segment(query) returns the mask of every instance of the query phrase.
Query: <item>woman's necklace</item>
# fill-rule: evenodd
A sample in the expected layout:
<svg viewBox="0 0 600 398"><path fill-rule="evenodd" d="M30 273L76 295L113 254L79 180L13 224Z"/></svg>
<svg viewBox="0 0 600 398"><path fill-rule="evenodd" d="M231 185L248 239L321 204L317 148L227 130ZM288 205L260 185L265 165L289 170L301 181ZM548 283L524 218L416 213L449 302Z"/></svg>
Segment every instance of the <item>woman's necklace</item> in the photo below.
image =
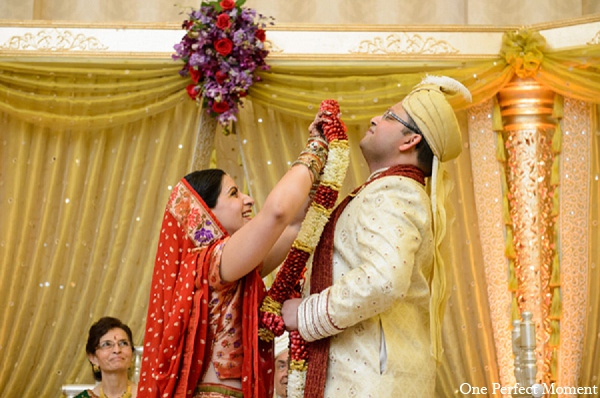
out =
<svg viewBox="0 0 600 398"><path fill-rule="evenodd" d="M123 392L119 398L130 398L132 397L131 390L131 384L132 383L128 382L127 387L127 389ZM100 385L100 398L108 398L106 394L103 391L102 387Z"/></svg>

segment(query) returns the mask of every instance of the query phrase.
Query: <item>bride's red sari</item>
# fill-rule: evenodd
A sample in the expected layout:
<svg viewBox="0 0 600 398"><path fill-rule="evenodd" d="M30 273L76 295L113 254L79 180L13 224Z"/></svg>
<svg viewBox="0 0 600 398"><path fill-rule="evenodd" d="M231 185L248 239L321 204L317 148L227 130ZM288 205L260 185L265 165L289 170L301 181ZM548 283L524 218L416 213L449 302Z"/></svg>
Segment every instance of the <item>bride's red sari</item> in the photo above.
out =
<svg viewBox="0 0 600 398"><path fill-rule="evenodd" d="M212 342L208 341L209 329L209 269L213 253L227 237L227 233L207 206L186 180L182 179L173 189L165 210L159 241L151 287L144 341L144 351L138 389L138 398L165 397L187 398L192 396L206 369L212 355ZM258 307L265 295L265 287L257 269L238 281L242 286L241 323L243 355L240 359L242 391L245 398L260 398L273 396L273 362L272 343L258 342Z"/></svg>

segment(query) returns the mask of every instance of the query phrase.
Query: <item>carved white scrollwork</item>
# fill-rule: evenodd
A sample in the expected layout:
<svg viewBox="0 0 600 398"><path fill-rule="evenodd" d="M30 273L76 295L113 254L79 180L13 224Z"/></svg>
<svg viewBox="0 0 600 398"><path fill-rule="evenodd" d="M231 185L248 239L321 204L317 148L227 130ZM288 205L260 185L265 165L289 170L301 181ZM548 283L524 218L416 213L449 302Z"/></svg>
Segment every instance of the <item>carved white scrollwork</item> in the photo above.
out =
<svg viewBox="0 0 600 398"><path fill-rule="evenodd" d="M283 53L283 49L279 47L270 40L265 40L264 45L265 43L265 48L271 53Z"/></svg>
<svg viewBox="0 0 600 398"><path fill-rule="evenodd" d="M34 33L29 33L19 36L14 36L0 46L1 49L8 50L19 50L56 51L103 51L109 48L94 37L90 37L80 33L74 35L70 30L58 29L45 29Z"/></svg>
<svg viewBox="0 0 600 398"><path fill-rule="evenodd" d="M438 40L432 37L423 37L417 34L397 33L388 36L384 39L377 36L374 40L363 40L356 49L350 51L350 53L385 54L455 54L460 51L444 40Z"/></svg>

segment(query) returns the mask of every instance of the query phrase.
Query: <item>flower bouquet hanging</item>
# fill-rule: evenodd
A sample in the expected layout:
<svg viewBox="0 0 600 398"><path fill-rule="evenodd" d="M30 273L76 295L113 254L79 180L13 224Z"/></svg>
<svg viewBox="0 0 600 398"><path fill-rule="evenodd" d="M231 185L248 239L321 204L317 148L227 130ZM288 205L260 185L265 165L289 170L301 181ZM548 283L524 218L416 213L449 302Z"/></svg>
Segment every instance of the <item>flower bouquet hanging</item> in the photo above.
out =
<svg viewBox="0 0 600 398"><path fill-rule="evenodd" d="M187 86L187 93L192 99L202 103L207 112L216 117L217 121L227 129L230 123L237 120L236 116L243 97L247 95L248 90L253 83L261 79L253 73L258 68L268 71L269 67L264 61L269 52L265 48L265 30L268 20L273 19L256 13L254 9L242 7L246 0L222 0L202 3L199 10L192 10L182 26L187 32L180 42L174 46L175 52L172 59L184 61L184 65L180 72L181 76L189 76L193 82Z"/></svg>

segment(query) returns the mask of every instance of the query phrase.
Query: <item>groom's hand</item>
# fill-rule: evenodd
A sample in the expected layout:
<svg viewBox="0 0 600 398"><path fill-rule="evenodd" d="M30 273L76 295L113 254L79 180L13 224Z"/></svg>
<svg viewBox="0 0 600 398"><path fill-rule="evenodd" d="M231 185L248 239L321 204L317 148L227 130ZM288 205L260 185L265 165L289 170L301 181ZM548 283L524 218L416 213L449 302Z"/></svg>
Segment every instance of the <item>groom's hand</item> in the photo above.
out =
<svg viewBox="0 0 600 398"><path fill-rule="evenodd" d="M299 305L303 302L301 298L293 298L295 299L290 299L284 302L282 306L282 311L281 309L283 319L287 330L292 331L297 330L298 326L297 315Z"/></svg>

